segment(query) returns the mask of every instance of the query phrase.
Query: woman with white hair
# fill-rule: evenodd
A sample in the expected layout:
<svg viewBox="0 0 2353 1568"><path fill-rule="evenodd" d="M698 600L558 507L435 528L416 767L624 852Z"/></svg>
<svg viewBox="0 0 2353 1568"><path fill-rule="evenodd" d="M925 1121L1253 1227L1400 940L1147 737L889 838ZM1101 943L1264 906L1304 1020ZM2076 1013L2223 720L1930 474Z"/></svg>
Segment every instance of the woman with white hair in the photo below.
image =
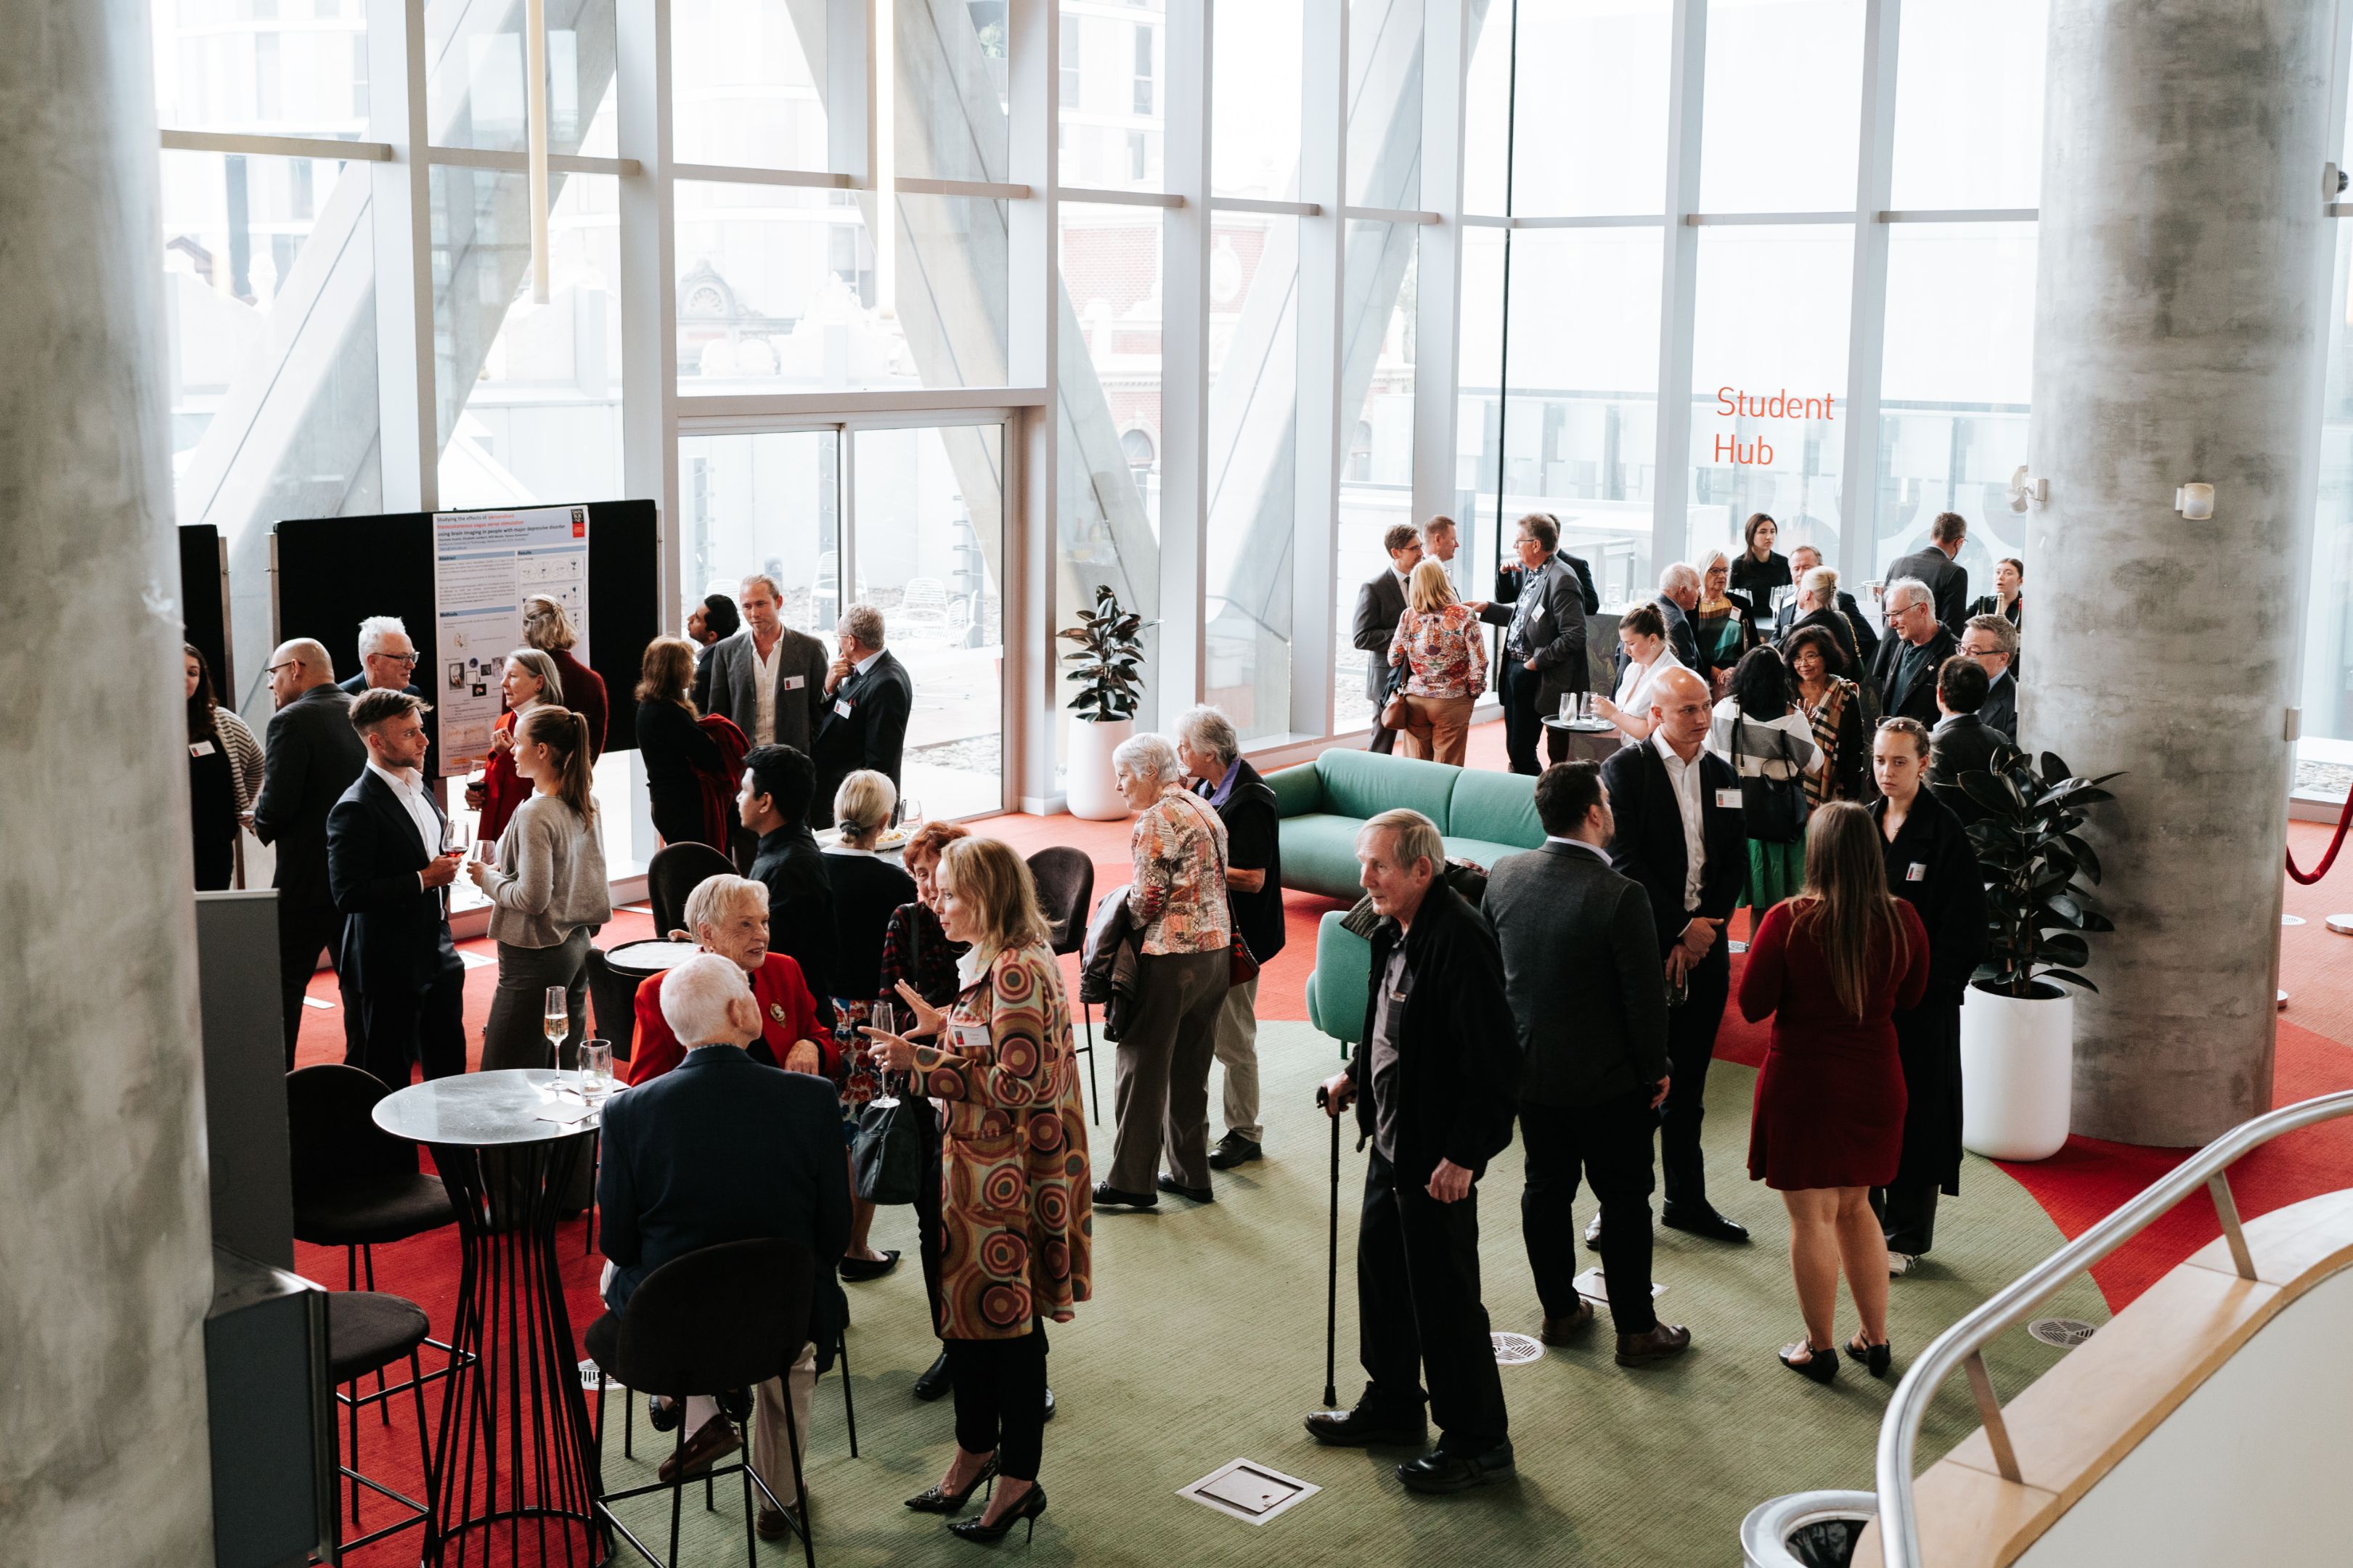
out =
<svg viewBox="0 0 2353 1568"><path fill-rule="evenodd" d="M842 1069L838 1079L845 1129L854 1129L859 1113L880 1091L879 1074L870 1058L860 1030L874 1018L885 933L895 910L916 899L916 885L905 870L880 854L875 846L889 825L896 805L896 791L886 774L861 768L845 776L831 805L840 833L839 843L824 852L836 926L836 954L828 980ZM851 1283L871 1280L889 1272L900 1258L897 1251L877 1251L868 1242L875 1205L852 1195L852 1235L841 1266L841 1277Z"/></svg>
<svg viewBox="0 0 2353 1568"><path fill-rule="evenodd" d="M838 1058L830 1035L793 958L769 951L768 890L762 883L724 874L705 879L689 896L684 913L688 931L704 952L728 959L745 973L761 1014L762 1034L744 1047L754 1059L787 1070L830 1077ZM629 1086L646 1082L674 1068L683 1060L686 1050L661 1010L663 974L642 981L635 996L637 1044L623 1076Z"/></svg>
<svg viewBox="0 0 2353 1568"><path fill-rule="evenodd" d="M1185 789L1183 769L1168 740L1143 732L1118 745L1112 755L1118 788L1130 807L1140 813L1130 839L1134 879L1126 898L1129 921L1139 935L1138 990L1133 1021L1116 1050L1114 1146L1110 1173L1093 1191L1096 1205L1151 1208L1163 1190L1201 1204L1213 1200L1208 1156L1208 1088L1218 1017L1230 985L1232 926L1227 890L1228 835L1215 809Z"/></svg>
<svg viewBox="0 0 2353 1568"><path fill-rule="evenodd" d="M484 760L484 777L479 784L470 783L466 790L466 805L480 813L476 837L483 842L496 841L517 809L533 794L533 785L516 772L514 751L519 727L531 713L542 706L563 708L565 695L559 672L548 654L529 647L513 650L505 659L499 681L508 707L492 730L491 752Z"/></svg>
<svg viewBox="0 0 2353 1568"><path fill-rule="evenodd" d="M529 647L544 653L556 668L565 705L586 720L589 728L591 762L597 759L605 749L608 721L608 694L605 680L573 653L579 637L563 603L551 595L533 595L524 599L523 639Z"/></svg>
<svg viewBox="0 0 2353 1568"><path fill-rule="evenodd" d="M1701 564L1702 592L1699 603L1690 615L1691 628L1699 658L1698 672L1709 679L1714 690L1719 697L1727 689L1731 671L1756 640L1756 613L1748 599L1729 590L1730 564L1725 551L1710 551Z"/></svg>

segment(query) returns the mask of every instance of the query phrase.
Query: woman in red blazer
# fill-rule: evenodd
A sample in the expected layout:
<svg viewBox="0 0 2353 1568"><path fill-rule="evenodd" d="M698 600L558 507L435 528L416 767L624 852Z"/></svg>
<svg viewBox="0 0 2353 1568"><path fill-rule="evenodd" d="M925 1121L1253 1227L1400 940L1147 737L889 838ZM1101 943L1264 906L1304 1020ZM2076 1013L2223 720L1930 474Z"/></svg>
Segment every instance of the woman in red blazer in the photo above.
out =
<svg viewBox="0 0 2353 1568"><path fill-rule="evenodd" d="M533 648L520 648L506 656L500 682L508 708L494 725L491 753L483 759L484 777L479 784L470 784L466 791L466 805L479 813L476 837L485 844L496 842L518 807L533 794L534 784L518 773L514 762L515 737L521 721L538 706L565 707L565 690L551 657Z"/></svg>
<svg viewBox="0 0 2353 1568"><path fill-rule="evenodd" d="M1880 1378L1891 1364L1885 1317L1889 1276L1885 1241L1867 1193L1893 1179L1901 1162L1906 1092L1892 1015L1920 1004L1928 978L1929 942L1915 912L1888 891L1878 835L1867 809L1852 802L1831 802L1816 810L1807 830L1805 881L1799 893L1768 910L1752 939L1739 991L1740 1011L1751 1023L1773 1016L1769 1047L1755 1088L1749 1163L1751 1175L1781 1193L1791 1221L1791 1265L1807 1337L1779 1352L1782 1363L1820 1384L1831 1381L1839 1361L1832 1331L1841 1265L1862 1327L1846 1352Z"/></svg>
<svg viewBox="0 0 2353 1568"><path fill-rule="evenodd" d="M730 875L707 879L690 895L684 915L693 939L706 951L726 957L745 970L763 1018L763 1034L745 1047L753 1058L773 1067L834 1079L839 1074L839 1055L830 1022L809 992L793 958L768 951L767 889L760 883ZM662 1016L659 1000L662 974L645 979L635 994L636 1044L623 1078L632 1087L666 1073L684 1060L684 1048Z"/></svg>
<svg viewBox="0 0 2353 1568"><path fill-rule="evenodd" d="M587 721L591 763L599 757L606 747L609 710L607 689L604 679L573 654L578 636L564 605L554 597L534 595L524 599L524 643L546 654L558 670L564 704Z"/></svg>

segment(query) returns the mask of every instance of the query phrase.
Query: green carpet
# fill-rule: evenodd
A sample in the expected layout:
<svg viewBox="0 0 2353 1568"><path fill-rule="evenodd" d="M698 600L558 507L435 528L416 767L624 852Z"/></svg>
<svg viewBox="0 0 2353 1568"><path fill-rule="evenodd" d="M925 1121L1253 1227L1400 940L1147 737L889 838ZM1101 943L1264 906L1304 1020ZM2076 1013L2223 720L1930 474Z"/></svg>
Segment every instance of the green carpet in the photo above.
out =
<svg viewBox="0 0 2353 1568"><path fill-rule="evenodd" d="M1654 1268L1662 1318L1692 1328L1694 1346L1678 1362L1636 1373L1615 1368L1606 1310L1587 1343L1502 1373L1520 1472L1517 1483L1437 1500L1405 1493L1391 1472L1403 1452L1324 1449L1300 1427L1322 1393L1329 1139L1312 1089L1337 1062L1333 1043L1303 1023L1275 1023L1260 1032L1269 1159L1219 1181L1219 1202L1203 1209L1166 1197L1159 1213L1096 1216L1093 1300L1053 1336L1050 1366L1061 1413L1047 1429L1042 1483L1052 1500L1029 1548L1017 1533L998 1549L1043 1564L1377 1564L1458 1560L1676 1567L1738 1562L1737 1523L1758 1500L1799 1489L1872 1487L1873 1444L1893 1383L1875 1383L1849 1362L1829 1389L1782 1370L1773 1351L1801 1332L1787 1268L1785 1223L1778 1198L1745 1176L1752 1070L1721 1062L1711 1072L1706 1143L1713 1194L1722 1211L1753 1229L1755 1244L1734 1249L1661 1230ZM878 1218L875 1245L904 1248L907 1262L884 1281L849 1288L860 1458L848 1456L838 1376L819 1383L808 1468L821 1563L973 1563L985 1554L901 1503L937 1478L954 1450L950 1405L916 1404L909 1384L933 1355L907 1208ZM1911 1352L2063 1240L2036 1204L1996 1167L1971 1158L1960 1198L1945 1200L1936 1253L1892 1289L1891 1331L1899 1376ZM1516 1224L1521 1161L1515 1145L1482 1182L1485 1297L1495 1329L1534 1332L1540 1318ZM1247 1525L1175 1495L1177 1489L1243 1456L1325 1489L1264 1526ZM1353 1276L1355 1214L1365 1166L1350 1129L1343 1148L1338 1384L1343 1405L1357 1395ZM707 1514L691 1491L682 1564L740 1563L744 1535L734 1491ZM1988 1366L2007 1398L2062 1355L2017 1329L1988 1349ZM1931 1411L1923 1465L1976 1426L1965 1384L1954 1379ZM2105 1322L2101 1299L2087 1279L2064 1290L2048 1312ZM619 1458L617 1393L606 1473L615 1487L651 1480L650 1467ZM666 1529L666 1499L627 1504L628 1520ZM800 1561L796 1542L761 1545L765 1562ZM638 1419L639 1456L669 1447ZM1108 1158L1108 1123L1092 1130L1099 1158ZM1855 1328L1842 1297L1840 1333Z"/></svg>

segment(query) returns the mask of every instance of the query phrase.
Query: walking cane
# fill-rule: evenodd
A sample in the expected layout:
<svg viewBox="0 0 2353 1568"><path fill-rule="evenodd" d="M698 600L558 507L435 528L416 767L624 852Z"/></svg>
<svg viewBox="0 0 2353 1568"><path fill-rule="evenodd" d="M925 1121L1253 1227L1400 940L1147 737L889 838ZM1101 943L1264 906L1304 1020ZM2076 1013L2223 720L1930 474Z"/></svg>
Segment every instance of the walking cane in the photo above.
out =
<svg viewBox="0 0 2353 1568"><path fill-rule="evenodd" d="M1327 1306L1326 1380L1323 1394L1323 1405L1325 1409L1337 1409L1335 1380L1337 1213L1339 1191L1341 1148L1340 1116L1327 1113L1331 1126L1330 1198L1327 1251ZM1316 1097L1319 1107L1326 1106L1327 1092L1319 1087Z"/></svg>

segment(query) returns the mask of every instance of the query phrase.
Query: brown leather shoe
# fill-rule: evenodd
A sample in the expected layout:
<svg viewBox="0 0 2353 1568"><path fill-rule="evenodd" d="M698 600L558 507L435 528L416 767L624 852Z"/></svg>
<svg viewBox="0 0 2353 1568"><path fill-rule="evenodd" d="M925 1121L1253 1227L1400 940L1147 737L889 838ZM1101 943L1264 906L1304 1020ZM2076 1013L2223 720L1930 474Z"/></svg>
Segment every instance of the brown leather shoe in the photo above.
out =
<svg viewBox="0 0 2353 1568"><path fill-rule="evenodd" d="M802 1532L806 1503L797 1505L789 1505L781 1509L763 1506L758 1511L755 1527L759 1539L774 1542Z"/></svg>
<svg viewBox="0 0 2353 1568"><path fill-rule="evenodd" d="M1686 1327L1660 1322L1648 1331L1636 1334L1620 1333L1617 1337L1616 1363L1622 1367L1640 1367L1682 1353L1691 1343L1690 1331Z"/></svg>
<svg viewBox="0 0 2353 1568"><path fill-rule="evenodd" d="M1538 1337L1543 1343L1553 1346L1562 1345L1589 1327L1595 1320L1596 1313L1591 1302L1580 1300L1575 1312L1565 1318L1545 1318Z"/></svg>
<svg viewBox="0 0 2353 1568"><path fill-rule="evenodd" d="M683 1478L701 1474L719 1459L740 1449L741 1441L723 1416L713 1416L691 1436L683 1447L661 1462L658 1473L661 1484L670 1485Z"/></svg>

